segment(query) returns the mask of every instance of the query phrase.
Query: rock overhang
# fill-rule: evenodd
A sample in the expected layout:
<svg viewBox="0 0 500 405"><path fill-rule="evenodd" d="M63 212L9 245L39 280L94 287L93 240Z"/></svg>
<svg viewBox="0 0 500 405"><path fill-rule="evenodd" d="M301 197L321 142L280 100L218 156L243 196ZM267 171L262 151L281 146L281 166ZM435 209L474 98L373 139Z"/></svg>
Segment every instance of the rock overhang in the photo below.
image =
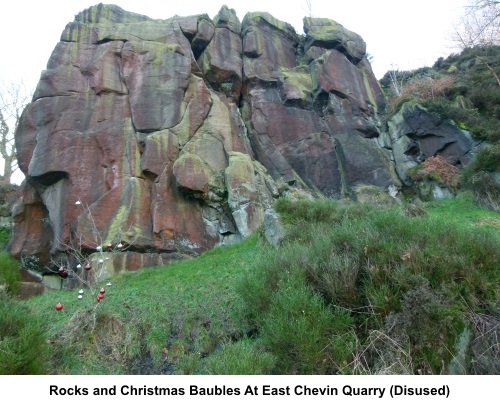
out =
<svg viewBox="0 0 500 405"><path fill-rule="evenodd" d="M240 23L234 11L224 6L212 20L205 14L159 20L122 10L116 6L99 4L80 13L66 26L43 72L33 100L24 113L16 137L20 166L28 179L23 186L24 196L37 195L34 199L25 198L17 211L15 231L9 250L16 255L38 254L43 256L65 254L69 261L73 248L90 252L98 243L95 234L104 243L126 242L131 252L197 254L216 245L235 242L256 230L276 198L295 188L315 196L337 198L355 195L357 185L366 184L384 188L400 185L390 156L374 140L379 137L384 98L365 55L366 46L361 38L332 20L304 18L306 36L298 35L290 24L283 22L264 12L249 12ZM73 204L78 199L88 208L83 211ZM28 250L23 239L33 229ZM32 226L42 216L44 226ZM60 179L49 173L66 173Z"/></svg>

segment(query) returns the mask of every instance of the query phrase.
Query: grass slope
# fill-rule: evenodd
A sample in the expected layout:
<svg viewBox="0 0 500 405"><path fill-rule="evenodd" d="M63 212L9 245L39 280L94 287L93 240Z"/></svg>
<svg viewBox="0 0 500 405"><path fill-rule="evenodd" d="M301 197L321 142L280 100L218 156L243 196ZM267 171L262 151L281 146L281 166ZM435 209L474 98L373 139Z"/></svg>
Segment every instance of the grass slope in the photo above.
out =
<svg viewBox="0 0 500 405"><path fill-rule="evenodd" d="M34 319L43 320L52 355L43 372L58 374L216 374L421 373L462 372L491 373L499 368L490 356L480 360L480 368L470 369L472 348L470 341L479 326L485 331L481 345L498 336L500 276L498 263L500 214L473 206L471 197L462 197L427 204L428 217L406 218L397 210L379 210L373 207L354 205L345 207L328 200L296 205L281 200L281 211L290 228L289 240L279 249L271 248L255 235L236 245L217 248L192 260L123 274L112 278L104 299L99 305L87 290L79 301L75 291L55 291L29 300L22 305ZM65 305L63 311L54 311L54 305L60 301ZM460 348L459 342L468 340L469 346Z"/></svg>
<svg viewBox="0 0 500 405"><path fill-rule="evenodd" d="M32 298L27 302L33 311L49 325L48 335L55 351L55 373L80 374L129 374L170 373L174 371L173 364L177 364L180 372L190 372L190 364L212 352L227 341L240 338L244 330L237 315L240 301L236 295L234 288L236 281L249 267L258 251L256 235L236 245L214 249L192 260L118 275L111 280L113 286L107 287L106 298L97 304L95 297L86 292L82 301L78 300L76 292L59 291ZM58 312L53 309L58 301L64 303L64 309Z"/></svg>

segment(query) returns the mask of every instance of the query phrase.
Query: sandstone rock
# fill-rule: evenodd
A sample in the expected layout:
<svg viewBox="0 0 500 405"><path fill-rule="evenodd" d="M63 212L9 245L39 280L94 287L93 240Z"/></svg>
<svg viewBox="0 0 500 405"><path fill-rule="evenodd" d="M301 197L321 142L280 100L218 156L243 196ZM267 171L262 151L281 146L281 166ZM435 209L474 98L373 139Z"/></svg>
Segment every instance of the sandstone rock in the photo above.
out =
<svg viewBox="0 0 500 405"><path fill-rule="evenodd" d="M299 42L299 38L292 26L273 17L269 13L261 12L252 12L245 15L242 25L242 32L244 47L244 72L245 80L253 81L256 80L266 80L275 81L283 68L290 69L296 67L296 48Z"/></svg>
<svg viewBox="0 0 500 405"><path fill-rule="evenodd" d="M196 60L210 42L213 37L215 30L214 26L212 22L209 17L205 14L198 17L197 24L197 30L191 42L191 46L193 51L194 56Z"/></svg>
<svg viewBox="0 0 500 405"><path fill-rule="evenodd" d="M443 198L453 198L455 195L448 188L441 185L434 181L422 180L417 183L419 197L426 201L442 199Z"/></svg>
<svg viewBox="0 0 500 405"><path fill-rule="evenodd" d="M220 28L224 28L228 29L239 36L241 32L241 24L239 20L236 15L235 9L229 9L226 5L222 5L221 9L214 19L214 23L215 27Z"/></svg>
<svg viewBox="0 0 500 405"><path fill-rule="evenodd" d="M49 222L49 214L35 190L26 180L21 187L21 196L14 206L12 212L14 224L12 237L9 242L8 249L11 254L17 257L23 256L34 255L38 256L43 262L49 259L50 246L53 235L53 230Z"/></svg>
<svg viewBox="0 0 500 405"><path fill-rule="evenodd" d="M362 38L357 34L348 30L335 21L324 18L320 18L304 17L304 30L306 37L304 47L306 51L313 46L329 49L336 49L343 53L348 59L356 63L363 59L366 53L366 45Z"/></svg>
<svg viewBox="0 0 500 405"><path fill-rule="evenodd" d="M103 4L102 3L89 8L79 13L75 16L75 21L85 23L135 23L152 20L149 17L135 13L126 11L118 6L110 4Z"/></svg>
<svg viewBox="0 0 500 405"><path fill-rule="evenodd" d="M149 132L172 127L180 123L186 107L183 102L184 94L188 86L191 69L191 58L179 44L164 44L156 42L143 41L139 42L131 41L125 43L122 54L124 80L129 90L129 97L134 127L139 131Z"/></svg>
<svg viewBox="0 0 500 405"><path fill-rule="evenodd" d="M279 85L281 92L281 97L285 104L291 106L306 107L312 104L313 98L313 87L311 74L308 68L300 66L293 69L282 69L279 78Z"/></svg>
<svg viewBox="0 0 500 405"><path fill-rule="evenodd" d="M392 143L393 154L398 175L408 186L412 183L406 172L429 157L437 155L443 156L448 162L455 165L466 164L469 159L469 153L474 145L469 137L449 120L442 120L437 115L429 113L421 106L405 102L398 113L394 115L388 123L388 133Z"/></svg>
<svg viewBox="0 0 500 405"><path fill-rule="evenodd" d="M23 282L40 283L41 283L43 279L43 275L38 272L32 270L22 269L20 271L22 279Z"/></svg>
<svg viewBox="0 0 500 405"><path fill-rule="evenodd" d="M261 231L265 238L271 245L276 247L280 245L286 235L286 231L284 226L277 213L274 209L266 209L265 213Z"/></svg>
<svg viewBox="0 0 500 405"><path fill-rule="evenodd" d="M370 105L375 110L380 109L382 103L380 88L371 84L369 77L374 75L370 71L361 67L355 68L342 53L336 50L329 50L323 54L320 58L313 61L313 65L311 71L314 82L314 89L317 94L324 92L328 94L332 93L341 98L349 100L353 105L362 111L368 111Z"/></svg>
<svg viewBox="0 0 500 405"><path fill-rule="evenodd" d="M390 207L395 206L401 203L399 200L391 196L387 190L381 187L373 186L362 185L355 188L355 191L358 202L364 204L368 204L383 207Z"/></svg>
<svg viewBox="0 0 500 405"><path fill-rule="evenodd" d="M273 197L267 185L273 181L268 177L263 166L252 160L248 155L238 152L231 152L229 155L229 164L225 171L225 176L228 193L228 203L230 208L238 230L244 238L254 232L263 222L265 209L272 205Z"/></svg>
<svg viewBox="0 0 500 405"><path fill-rule="evenodd" d="M240 34L240 24L233 9L223 6L215 18L215 33L212 39L198 60L198 62L205 77L215 90L221 91L229 97L238 100L241 89L242 79L242 69L243 63L241 58L242 48L242 40Z"/></svg>
<svg viewBox="0 0 500 405"><path fill-rule="evenodd" d="M206 14L160 20L125 11L115 5L96 5L80 13L66 26L41 78L31 104L24 111L15 137L19 166L27 178L13 210L14 234L8 249L17 256L36 254L46 263L52 257L71 256L75 249L87 257L93 253L98 244L124 242L128 250L108 259L106 274L196 254L218 245L236 242L258 229L278 196L354 198L361 186L400 188L391 155L399 138L382 137L380 115L386 103L368 62L362 39L331 20L306 18L307 34L305 42L290 25L262 12L247 13L241 24L234 11L224 5L212 21ZM411 147L400 141L402 153ZM67 278L63 285L68 288L73 281ZM399 167L406 162L395 159Z"/></svg>
<svg viewBox="0 0 500 405"><path fill-rule="evenodd" d="M194 193L194 196L201 194L204 198L208 197L210 178L215 175L210 168L197 154L185 153L176 161L173 167L173 172L177 182L178 187L189 193Z"/></svg>
<svg viewBox="0 0 500 405"><path fill-rule="evenodd" d="M60 276L57 274L47 274L43 276L42 284L43 286L48 289L57 290L61 289L62 284L62 280Z"/></svg>
<svg viewBox="0 0 500 405"><path fill-rule="evenodd" d="M17 297L23 300L28 299L32 297L44 294L48 289L45 285L35 282L21 282L19 287L19 291L17 293Z"/></svg>

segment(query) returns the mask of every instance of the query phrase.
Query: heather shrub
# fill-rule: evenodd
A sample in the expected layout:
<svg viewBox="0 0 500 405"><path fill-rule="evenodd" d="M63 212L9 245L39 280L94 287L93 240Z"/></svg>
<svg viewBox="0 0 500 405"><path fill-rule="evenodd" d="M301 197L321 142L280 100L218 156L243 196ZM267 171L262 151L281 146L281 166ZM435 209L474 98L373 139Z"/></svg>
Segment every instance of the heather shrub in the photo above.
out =
<svg viewBox="0 0 500 405"><path fill-rule="evenodd" d="M272 354L266 351L259 345L254 343L249 339L243 339L236 342L224 344L221 350L211 355L202 363L201 370L196 370L202 374L225 375L254 375L271 374L274 367L276 359Z"/></svg>
<svg viewBox="0 0 500 405"><path fill-rule="evenodd" d="M500 171L500 143L498 144L484 146L478 149L473 159L467 167L467 170L463 171L463 176L466 181L470 178L468 177L476 173L482 171L491 172Z"/></svg>
<svg viewBox="0 0 500 405"><path fill-rule="evenodd" d="M46 337L46 333L41 319L36 317L25 304L1 294L0 295L0 374L22 375L47 374L49 370L50 348L47 344Z"/></svg>
<svg viewBox="0 0 500 405"><path fill-rule="evenodd" d="M494 172L500 172L500 143L489 145L480 148L472 160L462 173L462 178L465 186L471 190L477 203L482 206L491 209L500 213L500 184L494 177Z"/></svg>
<svg viewBox="0 0 500 405"><path fill-rule="evenodd" d="M500 344L500 315L494 316L477 313L471 313L471 327L473 331L474 340L472 346L472 355L474 359L471 372L474 374L484 374L499 375L500 373Z"/></svg>
<svg viewBox="0 0 500 405"><path fill-rule="evenodd" d="M348 312L334 311L327 307L320 295L304 282L300 274L285 274L281 279L272 300L267 316L262 320L261 333L263 343L277 359L274 372L280 374L322 374L335 372L341 366L346 364L351 357L355 346L355 336L353 330L353 322Z"/></svg>
<svg viewBox="0 0 500 405"><path fill-rule="evenodd" d="M0 254L0 285L5 284L9 294L15 294L19 288L19 284L21 280L21 275L19 271L19 264L7 251L2 251Z"/></svg>
<svg viewBox="0 0 500 405"><path fill-rule="evenodd" d="M4 250L7 245L11 235L11 229L4 227L0 227L0 250Z"/></svg>
<svg viewBox="0 0 500 405"><path fill-rule="evenodd" d="M477 229L459 228L452 223L429 216L407 216L398 209L384 209L356 204L340 204L333 201L312 202L280 200L277 206L287 219L287 237L281 247L267 249L241 281L238 289L244 303L244 317L257 331L266 349L277 358L274 373L383 373L398 372L427 374L445 372L442 364L451 361L455 353L457 339L470 322L470 312L494 314L499 310L494 304L499 297L495 287L500 281L498 271L499 241L488 232ZM374 342L381 342L388 351L386 356Z"/></svg>
<svg viewBox="0 0 500 405"><path fill-rule="evenodd" d="M481 206L500 213L500 186L493 176L491 172L479 171L468 178L467 186L473 193L476 203Z"/></svg>

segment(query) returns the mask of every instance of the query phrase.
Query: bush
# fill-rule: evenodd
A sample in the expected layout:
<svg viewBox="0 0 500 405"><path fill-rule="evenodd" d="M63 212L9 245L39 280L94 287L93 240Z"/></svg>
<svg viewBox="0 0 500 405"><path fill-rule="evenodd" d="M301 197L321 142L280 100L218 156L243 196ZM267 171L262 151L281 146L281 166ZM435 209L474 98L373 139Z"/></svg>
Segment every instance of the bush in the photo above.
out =
<svg viewBox="0 0 500 405"><path fill-rule="evenodd" d="M7 284L7 292L12 295L16 293L19 288L19 284L21 280L21 275L19 271L19 264L7 251L2 251L0 254L0 284Z"/></svg>
<svg viewBox="0 0 500 405"><path fill-rule="evenodd" d="M442 119L452 119L458 126L471 132L474 137L493 143L500 141L500 131L498 131L498 121L500 117L500 87L486 65L485 60L491 66L498 66L500 62L500 46L481 47L469 48L458 54L452 54L447 59L442 58L438 59L433 68L426 68L403 72L396 72L398 80L401 84L401 92L397 95L391 91L390 71L379 81L388 96L388 113L397 112L406 101L414 101L424 106L428 111L438 113Z"/></svg>
<svg viewBox="0 0 500 405"><path fill-rule="evenodd" d="M262 338L264 343L277 358L276 374L329 374L337 371L338 367L347 363L354 349L354 334L350 333L353 323L349 314L341 311L334 312L326 307L320 295L316 293L301 278L299 274L283 277L274 296L269 311L262 320ZM345 343L350 341L351 345Z"/></svg>
<svg viewBox="0 0 500 405"><path fill-rule="evenodd" d="M254 375L271 374L276 360L274 356L264 350L256 343L249 339L245 339L232 343L228 343L224 345L220 351L210 355L206 359L201 370L201 374L226 375Z"/></svg>
<svg viewBox="0 0 500 405"><path fill-rule="evenodd" d="M459 184L460 175L457 168L448 162L444 157L438 155L436 156L427 158L422 164L416 167L416 170L411 170L410 177L414 180L418 180L425 178L436 181L441 184L453 190L456 190Z"/></svg>
<svg viewBox="0 0 500 405"><path fill-rule="evenodd" d="M477 203L483 207L491 209L500 213L500 185L493 176L492 172L500 172L500 143L497 144L485 146L479 149L474 157L467 167L462 172L462 178L465 186L471 190Z"/></svg>
<svg viewBox="0 0 500 405"><path fill-rule="evenodd" d="M473 193L475 201L478 205L500 213L500 186L494 178L492 174L484 171L477 172L468 178L467 186Z"/></svg>
<svg viewBox="0 0 500 405"><path fill-rule="evenodd" d="M0 227L0 250L1 250L5 249L7 245L11 235L11 229L3 227Z"/></svg>
<svg viewBox="0 0 500 405"><path fill-rule="evenodd" d="M40 319L36 317L32 314L27 306L20 302L0 295L0 374L21 375L47 374L50 354L46 341L46 333Z"/></svg>
<svg viewBox="0 0 500 405"><path fill-rule="evenodd" d="M287 236L281 248L269 250L259 258L240 284L239 291L243 299L246 319L259 330L259 338L277 359L275 373L381 373L395 371L418 373L442 373L444 362L450 361L456 349L456 342L466 325L469 312L496 314L498 295L496 287L500 281L498 270L499 250L498 239L482 229L458 228L449 222L431 217L407 217L396 209L387 210L354 204L344 206L332 201L313 202L280 200L277 209L287 217ZM380 340L391 351L385 358L374 344Z"/></svg>
<svg viewBox="0 0 500 405"><path fill-rule="evenodd" d="M27 271L31 271L42 274L47 270L45 268L38 257L34 255L25 255L21 257L20 264L21 268Z"/></svg>
<svg viewBox="0 0 500 405"><path fill-rule="evenodd" d="M438 78L424 77L413 80L405 84L403 87L401 95L403 97L411 97L423 99L435 99L433 98L444 96L447 90L453 87L454 83L453 77L449 76L443 76Z"/></svg>
<svg viewBox="0 0 500 405"><path fill-rule="evenodd" d="M500 143L498 144L485 146L478 149L473 159L468 166L466 171L464 171L463 176L468 181L468 175L472 175L481 171L491 172L500 171Z"/></svg>
<svg viewBox="0 0 500 405"><path fill-rule="evenodd" d="M442 372L441 368L451 360L453 352L448 348L452 347L463 327L461 320L462 314L458 311L453 314L453 308L436 289L431 289L424 279L422 284L408 291L402 296L400 309L386 317L385 333L401 344L409 341L409 346L414 352L413 361L419 368L421 374L430 374L437 371Z"/></svg>

